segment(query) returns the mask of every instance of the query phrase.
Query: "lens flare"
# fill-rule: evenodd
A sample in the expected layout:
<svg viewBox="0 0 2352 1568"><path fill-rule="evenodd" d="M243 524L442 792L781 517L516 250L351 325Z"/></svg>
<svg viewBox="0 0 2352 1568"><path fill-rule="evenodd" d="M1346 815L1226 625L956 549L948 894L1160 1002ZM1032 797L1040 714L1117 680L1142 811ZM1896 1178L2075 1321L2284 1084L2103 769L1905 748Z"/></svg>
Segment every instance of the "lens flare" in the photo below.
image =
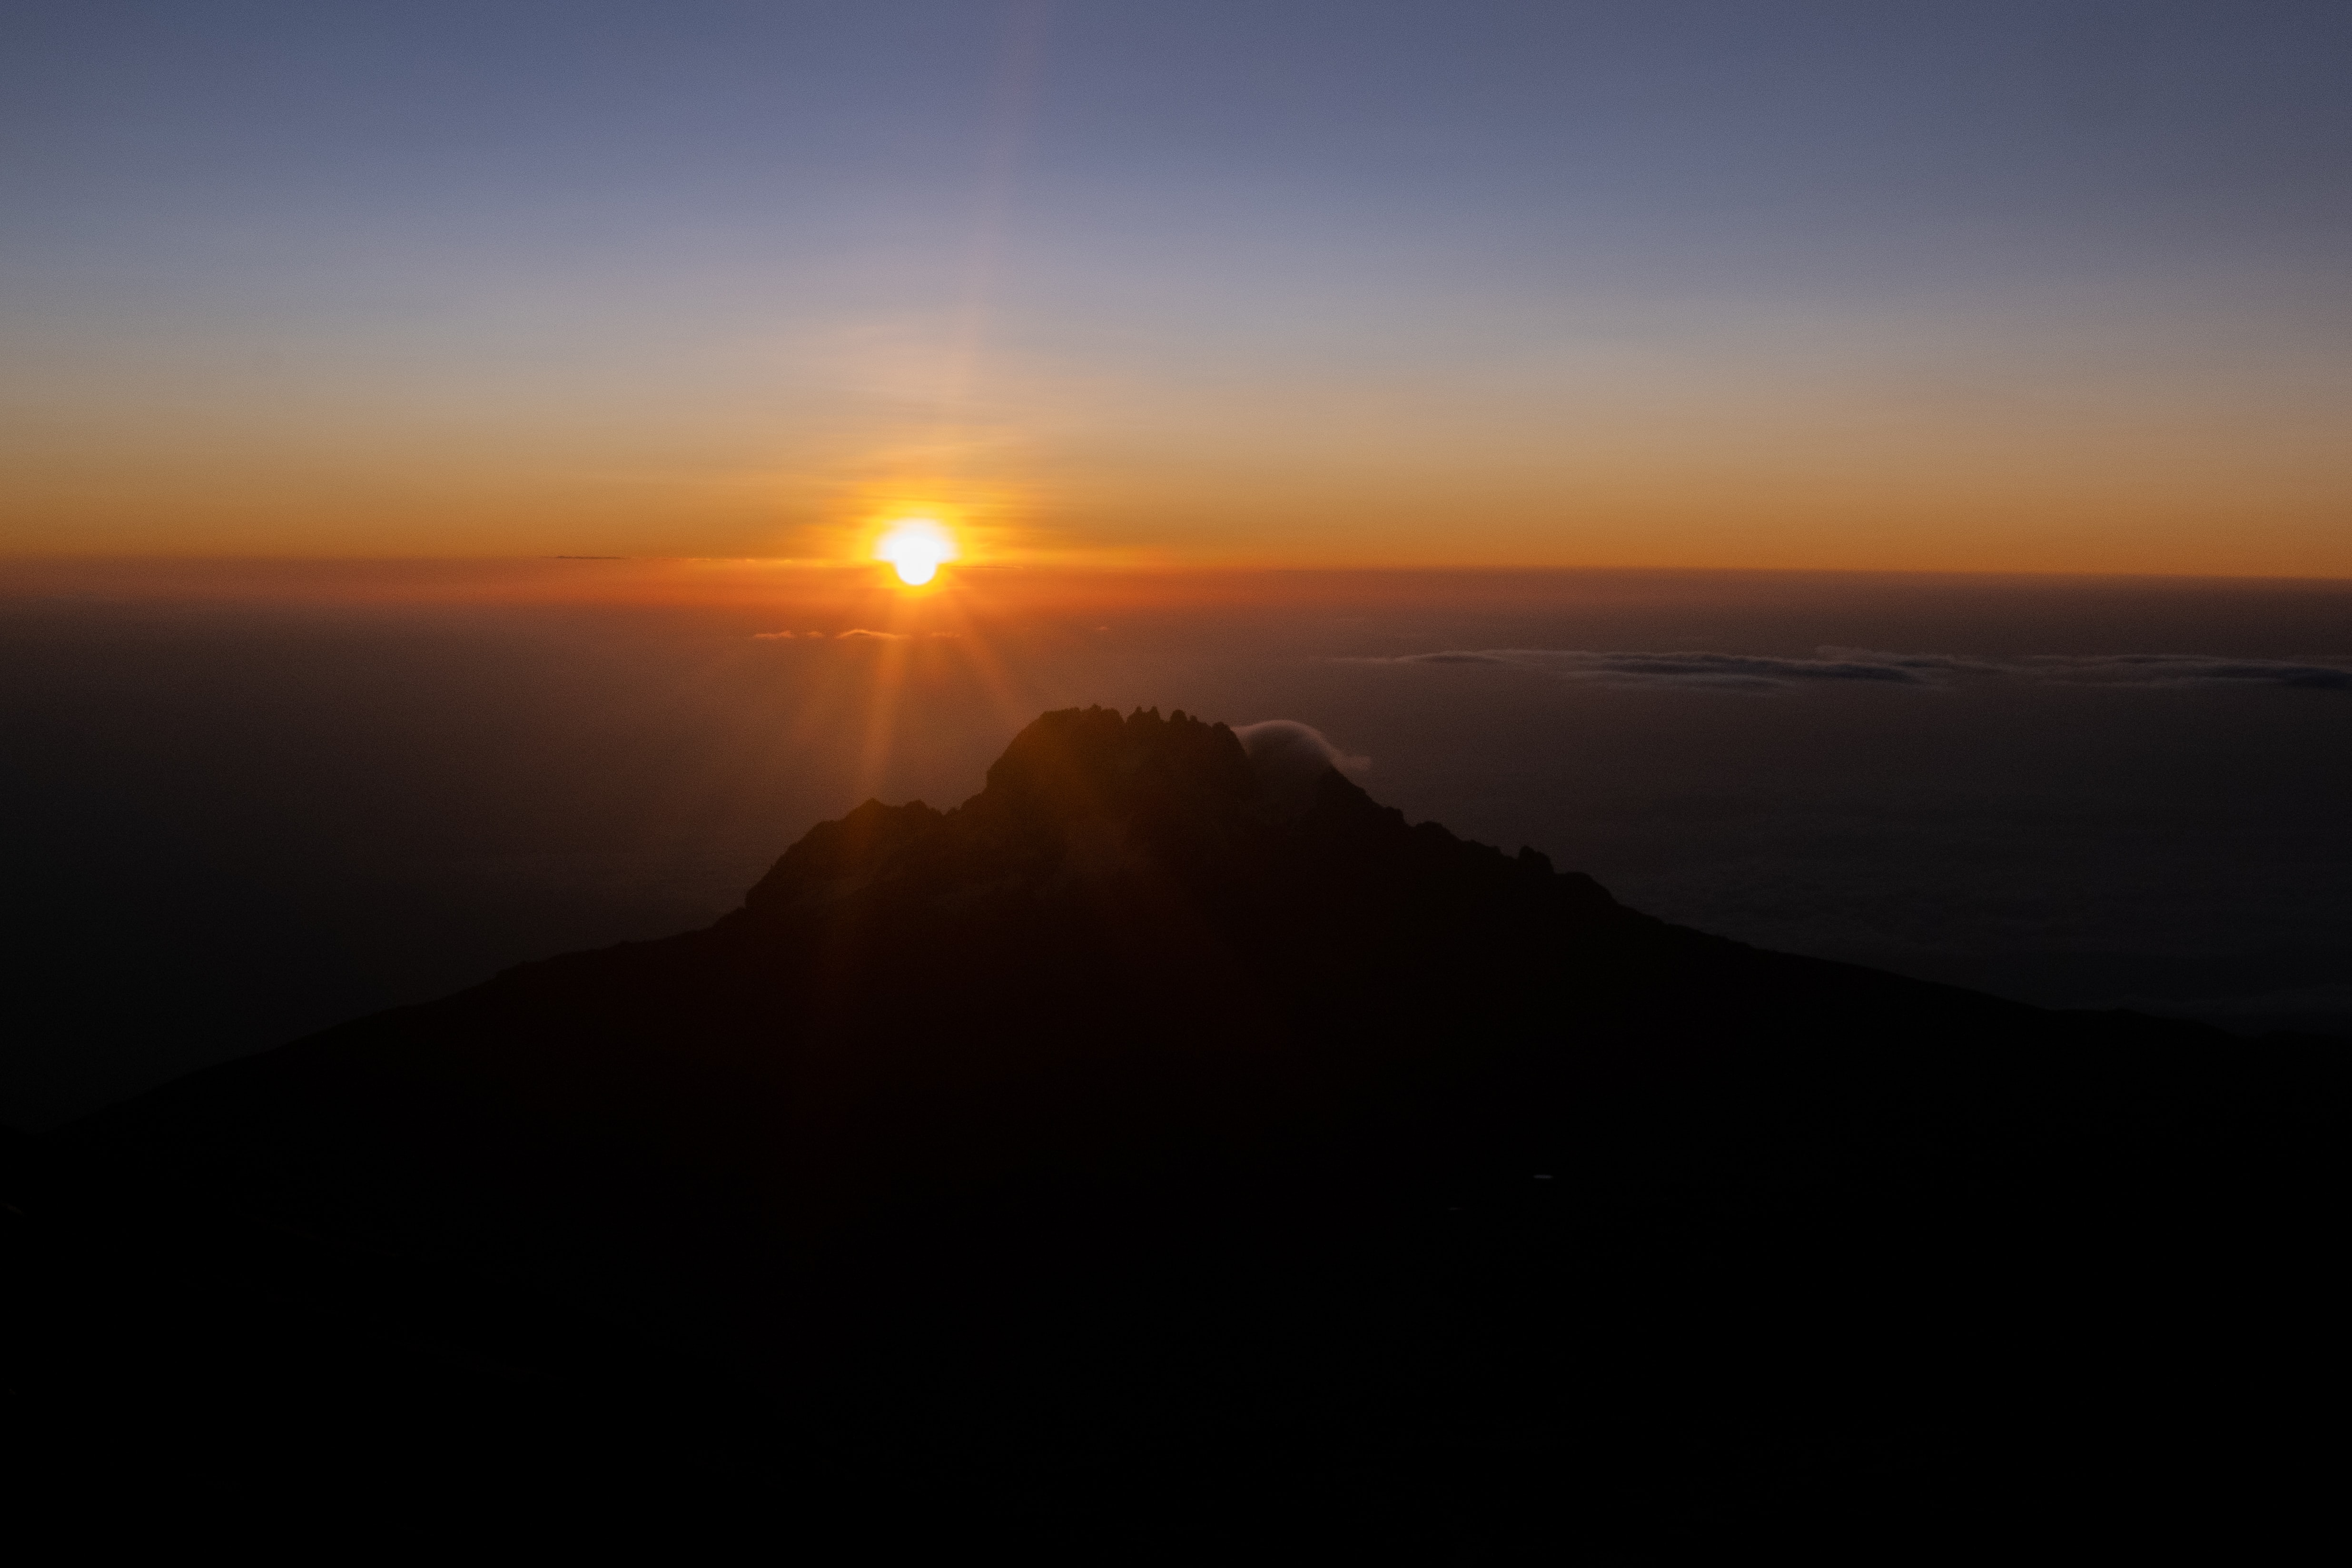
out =
<svg viewBox="0 0 2352 1568"><path fill-rule="evenodd" d="M876 558L892 563L901 581L909 586L921 586L932 580L940 563L957 559L959 551L945 528L929 518L906 518L889 525L875 548Z"/></svg>

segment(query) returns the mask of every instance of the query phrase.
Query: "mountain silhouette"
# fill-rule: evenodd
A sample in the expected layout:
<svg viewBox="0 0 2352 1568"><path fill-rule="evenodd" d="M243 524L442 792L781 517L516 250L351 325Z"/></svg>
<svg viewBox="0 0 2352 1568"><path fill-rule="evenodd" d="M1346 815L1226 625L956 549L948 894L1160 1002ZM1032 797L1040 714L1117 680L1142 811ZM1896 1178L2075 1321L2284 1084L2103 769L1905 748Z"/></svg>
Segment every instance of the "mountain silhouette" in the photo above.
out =
<svg viewBox="0 0 2352 1568"><path fill-rule="evenodd" d="M1320 760L1183 714L1048 713L1019 735L961 807L867 804L803 836L727 916L701 931L520 966L456 997L381 1014L205 1072L11 1150L32 1408L65 1435L132 1410L170 1472L219 1478L190 1435L224 1411L300 1433L389 1473L519 1495L691 1483L836 1527L952 1542L1003 1529L1151 1561L1329 1548L1465 1561L1772 1528L1959 1531L2058 1500L2160 1513L2192 1494L2231 1516L2314 1475L2295 1398L2328 1319L2324 1257L2342 1160L2343 1069L2334 1043L2115 1014L2067 1014L1716 938L1625 909L1590 878L1408 821Z"/></svg>

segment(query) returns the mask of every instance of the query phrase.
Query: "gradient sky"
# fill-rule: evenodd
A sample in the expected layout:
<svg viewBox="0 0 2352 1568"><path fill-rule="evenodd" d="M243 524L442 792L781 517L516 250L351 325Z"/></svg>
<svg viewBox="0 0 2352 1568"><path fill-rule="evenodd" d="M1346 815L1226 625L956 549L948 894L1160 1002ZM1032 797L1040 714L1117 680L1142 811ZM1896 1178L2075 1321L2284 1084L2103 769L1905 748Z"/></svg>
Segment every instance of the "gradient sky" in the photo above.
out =
<svg viewBox="0 0 2352 1568"><path fill-rule="evenodd" d="M856 556L877 517L920 508L961 525L977 559L1320 565L1627 565L2352 575L2351 10L2339 3L1569 4L1080 0L1039 4L30 3L0 16L0 551L16 554Z"/></svg>

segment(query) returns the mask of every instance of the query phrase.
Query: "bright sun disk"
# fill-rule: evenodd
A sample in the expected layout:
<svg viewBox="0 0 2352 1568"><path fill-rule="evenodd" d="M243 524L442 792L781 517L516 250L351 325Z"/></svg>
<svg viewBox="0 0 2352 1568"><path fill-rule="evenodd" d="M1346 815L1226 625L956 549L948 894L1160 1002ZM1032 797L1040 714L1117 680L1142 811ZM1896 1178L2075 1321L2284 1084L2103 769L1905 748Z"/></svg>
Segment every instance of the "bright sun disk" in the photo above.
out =
<svg viewBox="0 0 2352 1568"><path fill-rule="evenodd" d="M956 559L959 553L951 538L939 523L926 518L908 518L892 524L877 542L875 558L891 562L903 583L919 587L932 580L940 563Z"/></svg>

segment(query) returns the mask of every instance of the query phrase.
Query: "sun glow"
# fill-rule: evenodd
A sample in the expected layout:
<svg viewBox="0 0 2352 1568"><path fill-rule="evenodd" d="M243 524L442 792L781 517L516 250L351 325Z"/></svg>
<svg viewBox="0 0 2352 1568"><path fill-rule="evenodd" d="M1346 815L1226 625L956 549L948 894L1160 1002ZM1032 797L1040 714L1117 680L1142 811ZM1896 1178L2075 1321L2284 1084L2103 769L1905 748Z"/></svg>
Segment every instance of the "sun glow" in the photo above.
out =
<svg viewBox="0 0 2352 1568"><path fill-rule="evenodd" d="M932 580L940 564L956 559L960 553L952 538L940 524L929 518L915 517L898 520L888 525L875 547L875 558L892 563L901 581L909 586L921 586Z"/></svg>

